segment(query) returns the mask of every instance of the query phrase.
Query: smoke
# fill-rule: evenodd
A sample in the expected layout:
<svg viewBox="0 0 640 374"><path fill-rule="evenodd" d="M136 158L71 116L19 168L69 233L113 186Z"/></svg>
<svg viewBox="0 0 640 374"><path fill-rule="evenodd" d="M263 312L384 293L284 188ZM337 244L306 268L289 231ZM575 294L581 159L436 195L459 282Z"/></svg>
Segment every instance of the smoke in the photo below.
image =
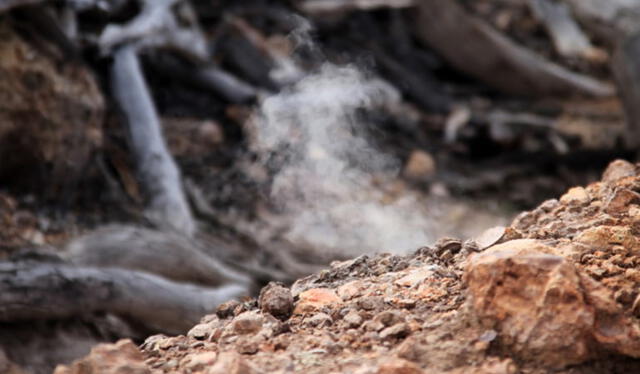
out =
<svg viewBox="0 0 640 374"><path fill-rule="evenodd" d="M370 126L363 119L361 112L395 104L401 99L399 93L386 82L366 75L353 66L338 66L324 62L316 72L307 76L285 91L264 99L261 104L259 117L254 121L253 148L271 169L277 168L270 190L272 200L290 220L285 237L292 242L347 254L355 254L376 251L406 251L430 243L429 227L430 223L417 198L409 193L394 197L382 188L392 183L401 165L394 157L383 153L372 145ZM308 33L310 29L306 28L294 34L297 42L309 46Z"/></svg>

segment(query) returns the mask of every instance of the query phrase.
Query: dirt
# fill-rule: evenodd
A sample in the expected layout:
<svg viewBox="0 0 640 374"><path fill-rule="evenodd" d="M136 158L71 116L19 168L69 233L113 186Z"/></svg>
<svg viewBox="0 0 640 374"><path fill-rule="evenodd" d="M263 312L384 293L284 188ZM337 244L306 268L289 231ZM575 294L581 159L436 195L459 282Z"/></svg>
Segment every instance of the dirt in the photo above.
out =
<svg viewBox="0 0 640 374"><path fill-rule="evenodd" d="M290 288L273 283L264 288L259 299L227 302L183 336L150 336L138 349L129 341L95 347L90 355L67 367L59 366L55 373L258 373L262 372L355 373L624 373L640 371L640 327L637 318L640 312L640 297L637 291L640 280L640 242L637 238L640 228L640 165L615 160L605 172L601 181L572 189L560 198L546 201L534 210L520 214L508 228L492 228L475 240L442 239L407 256L382 254L333 263L327 269L295 282Z"/></svg>

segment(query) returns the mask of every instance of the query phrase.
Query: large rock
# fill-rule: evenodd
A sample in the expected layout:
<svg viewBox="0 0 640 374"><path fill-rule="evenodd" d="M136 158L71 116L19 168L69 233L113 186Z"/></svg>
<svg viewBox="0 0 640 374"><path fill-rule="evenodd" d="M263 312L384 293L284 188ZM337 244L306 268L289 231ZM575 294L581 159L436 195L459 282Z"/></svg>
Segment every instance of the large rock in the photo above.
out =
<svg viewBox="0 0 640 374"><path fill-rule="evenodd" d="M87 68L80 63L71 61L61 55L48 43L30 44L12 28L8 22L0 22L0 161L0 184L17 188L46 189L54 197L56 193L55 189L80 173L88 161L91 151L101 143L101 131L104 109L104 101L95 79Z"/></svg>
<svg viewBox="0 0 640 374"><path fill-rule="evenodd" d="M610 291L579 271L568 259L553 254L556 250L537 240L514 240L493 247L482 253L471 258L465 274L469 287L474 312L481 321L497 331L501 347L521 360L538 363L547 367L560 368L594 359L603 348L635 357L640 357L640 335L638 329L615 302Z"/></svg>

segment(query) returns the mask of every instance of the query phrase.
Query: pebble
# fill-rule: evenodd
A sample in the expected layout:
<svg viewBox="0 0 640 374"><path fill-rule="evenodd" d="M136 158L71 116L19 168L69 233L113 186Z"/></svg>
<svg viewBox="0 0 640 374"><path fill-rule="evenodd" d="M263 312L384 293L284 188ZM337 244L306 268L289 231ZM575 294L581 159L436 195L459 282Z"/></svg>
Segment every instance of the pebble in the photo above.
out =
<svg viewBox="0 0 640 374"><path fill-rule="evenodd" d="M358 327L362 324L363 320L363 319L357 311L353 310L346 314L343 319L349 327L354 328Z"/></svg>
<svg viewBox="0 0 640 374"><path fill-rule="evenodd" d="M338 296L334 290L323 288L316 288L314 289L310 289L299 294L299 300L294 310L294 314L302 314L319 310L320 309L325 306L342 302L342 299Z"/></svg>
<svg viewBox="0 0 640 374"><path fill-rule="evenodd" d="M380 333L380 338L384 340L391 338L396 338L403 337L409 334L410 330L406 323L398 323L390 327L383 329Z"/></svg>
<svg viewBox="0 0 640 374"><path fill-rule="evenodd" d="M436 171L436 163L433 157L427 152L420 150L414 150L411 154L405 166L403 173L406 178L419 181L422 181L434 175Z"/></svg>
<svg viewBox="0 0 640 374"><path fill-rule="evenodd" d="M247 334L254 333L260 330L263 324L264 318L255 311L246 312L236 317L233 321L233 329L235 333L240 334Z"/></svg>
<svg viewBox="0 0 640 374"><path fill-rule="evenodd" d="M288 319L291 315L293 311L293 305L294 307L293 298L290 289L279 283L275 282L270 282L267 286L263 287L260 293L258 303L262 311L270 314L279 319L284 320Z"/></svg>
<svg viewBox="0 0 640 374"><path fill-rule="evenodd" d="M326 326L331 325L333 321L331 317L327 314L323 313L316 313L316 314L310 317L305 319L305 322L312 326L317 327L322 327Z"/></svg>
<svg viewBox="0 0 640 374"><path fill-rule="evenodd" d="M560 203L568 205L575 205L579 206L588 204L590 201L590 197L587 191L582 187L573 187L568 190L560 199Z"/></svg>

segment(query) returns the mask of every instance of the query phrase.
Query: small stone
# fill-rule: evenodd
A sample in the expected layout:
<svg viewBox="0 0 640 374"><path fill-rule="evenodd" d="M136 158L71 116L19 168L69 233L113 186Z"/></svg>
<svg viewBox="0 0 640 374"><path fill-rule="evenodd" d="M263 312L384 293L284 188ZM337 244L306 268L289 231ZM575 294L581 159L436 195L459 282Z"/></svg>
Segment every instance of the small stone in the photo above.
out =
<svg viewBox="0 0 640 374"><path fill-rule="evenodd" d="M590 197L587 191L582 187L573 187L568 190L568 192L563 195L560 199L560 203L567 205L575 205L579 206L588 204L590 201Z"/></svg>
<svg viewBox="0 0 640 374"><path fill-rule="evenodd" d="M327 314L323 313L316 313L316 314L310 317L305 319L305 322L312 326L317 327L323 327L331 325L333 321L331 317Z"/></svg>
<svg viewBox="0 0 640 374"><path fill-rule="evenodd" d="M349 300L357 296L360 296L362 292L365 283L360 280L355 280L345 284L337 288L337 293L340 298L345 301Z"/></svg>
<svg viewBox="0 0 640 374"><path fill-rule="evenodd" d="M234 312L237 307L241 306L240 302L236 300L230 300L218 306L216 313L217 316L222 319L234 316Z"/></svg>
<svg viewBox="0 0 640 374"><path fill-rule="evenodd" d="M420 150L414 150L411 154L404 168L403 174L406 178L418 181L423 181L434 175L436 171L436 163L433 157L427 152Z"/></svg>
<svg viewBox="0 0 640 374"><path fill-rule="evenodd" d="M187 336L199 340L203 340L210 336L214 329L217 327L215 323L205 323L203 324L199 324L193 327L187 334Z"/></svg>
<svg viewBox="0 0 640 374"><path fill-rule="evenodd" d="M390 327L383 329L380 333L380 338L384 340L391 338L399 338L407 336L410 332L408 325L404 323L398 323Z"/></svg>
<svg viewBox="0 0 640 374"><path fill-rule="evenodd" d="M395 303L398 307L406 309L411 309L415 307L416 305L416 300L408 298L404 298L404 299L397 300Z"/></svg>
<svg viewBox="0 0 640 374"><path fill-rule="evenodd" d="M399 279L394 282L396 285L406 287L413 287L422 282L426 279L434 275L434 265L428 265L411 271L406 275Z"/></svg>
<svg viewBox="0 0 640 374"><path fill-rule="evenodd" d="M261 329L264 321L264 318L255 311L251 311L249 312L245 312L234 318L233 322L233 330L238 334L248 334L257 332Z"/></svg>
<svg viewBox="0 0 640 374"><path fill-rule="evenodd" d="M622 178L635 175L636 166L624 160L615 160L609 164L602 177L602 182L609 184L614 182Z"/></svg>
<svg viewBox="0 0 640 374"><path fill-rule="evenodd" d="M378 321L377 321L370 320L365 322L362 326L364 330L369 331L380 331L385 328L384 324Z"/></svg>
<svg viewBox="0 0 640 374"><path fill-rule="evenodd" d="M184 359L186 363L183 365L187 369L194 370L199 370L205 367L214 363L217 357L217 353L213 351L205 352L192 355L188 356Z"/></svg>
<svg viewBox="0 0 640 374"><path fill-rule="evenodd" d="M400 313L393 311L383 311L375 316L373 320L381 323L385 326L391 326L401 322L404 322L404 318Z"/></svg>
<svg viewBox="0 0 640 374"><path fill-rule="evenodd" d="M336 292L330 289L322 288L316 288L314 289L310 289L299 294L299 300L294 310L294 314L302 314L319 310L320 309L325 306L340 303L342 302L341 298L337 296Z"/></svg>
<svg viewBox="0 0 640 374"><path fill-rule="evenodd" d="M396 354L400 357L407 360L415 362L419 362L428 352L428 351L424 344L412 337L410 337L405 340L398 346L396 350Z"/></svg>
<svg viewBox="0 0 640 374"><path fill-rule="evenodd" d="M380 309L383 307L384 303L383 299L379 297L371 296L369 297L364 297L358 300L357 302L357 306L362 309L368 311L370 311Z"/></svg>
<svg viewBox="0 0 640 374"><path fill-rule="evenodd" d="M346 323L348 327L352 328L356 328L360 326L362 324L363 320L363 319L357 311L353 310L352 310L346 315L345 315L343 319Z"/></svg>
<svg viewBox="0 0 640 374"><path fill-rule="evenodd" d="M290 290L282 284L275 282L270 282L267 286L263 287L260 293L258 304L263 312L268 313L279 319L284 320L288 319L291 315L293 311L293 297Z"/></svg>
<svg viewBox="0 0 640 374"><path fill-rule="evenodd" d="M627 213L631 204L635 204L640 203L640 194L625 188L618 188L614 192L606 203L604 209L606 213L613 215L617 215Z"/></svg>

